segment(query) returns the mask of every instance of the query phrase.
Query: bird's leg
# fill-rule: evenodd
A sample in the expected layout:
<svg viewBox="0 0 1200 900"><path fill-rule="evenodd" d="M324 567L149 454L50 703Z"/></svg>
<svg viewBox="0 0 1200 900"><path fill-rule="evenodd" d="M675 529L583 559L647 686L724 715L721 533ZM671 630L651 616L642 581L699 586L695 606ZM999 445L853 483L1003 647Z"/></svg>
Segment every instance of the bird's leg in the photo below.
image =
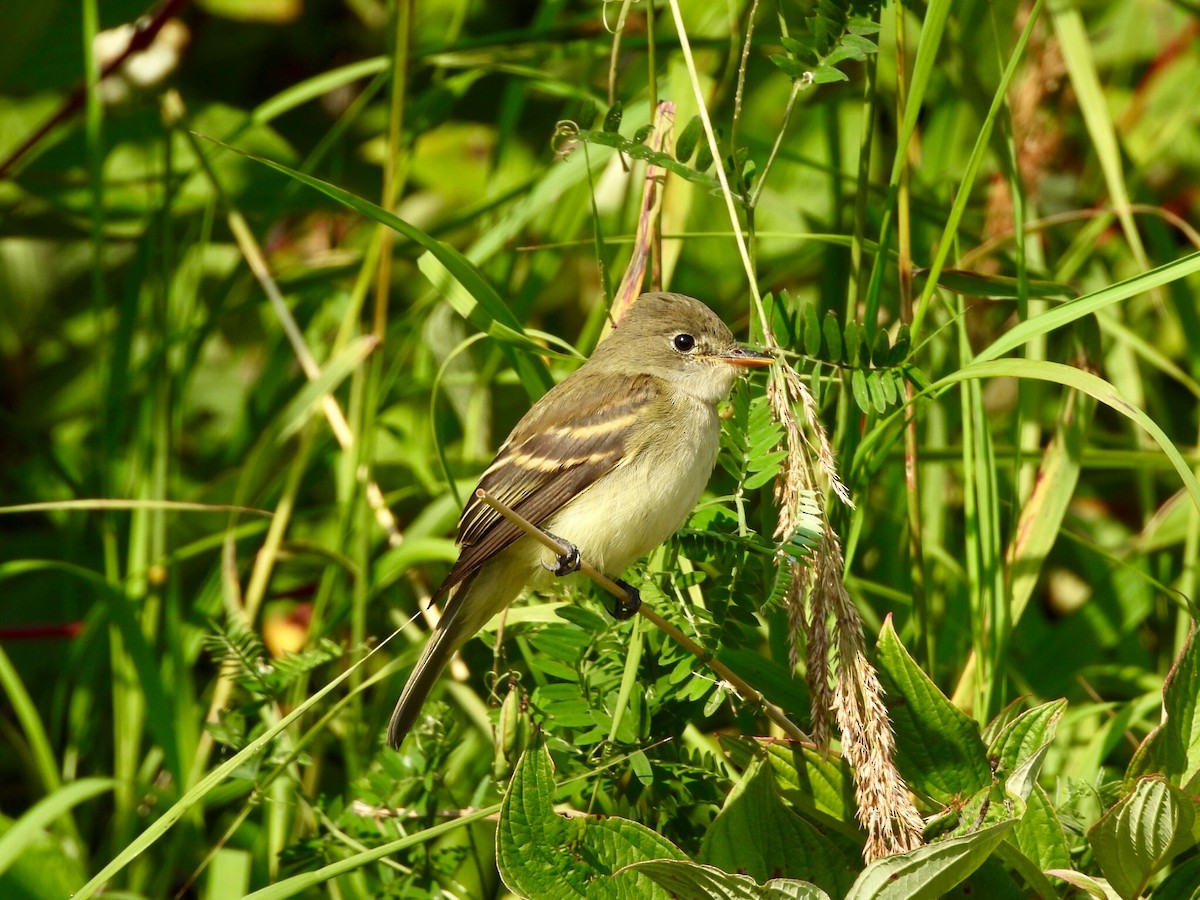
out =
<svg viewBox="0 0 1200 900"><path fill-rule="evenodd" d="M617 620L627 620L637 613L641 605L640 591L625 581L617 578L614 582L626 591L625 598L616 598L613 609L609 613Z"/></svg>
<svg viewBox="0 0 1200 900"><path fill-rule="evenodd" d="M577 572L581 566L581 555L576 545L548 532L548 536L567 548L565 552L557 557L554 565L543 562L542 566L556 576L561 577Z"/></svg>

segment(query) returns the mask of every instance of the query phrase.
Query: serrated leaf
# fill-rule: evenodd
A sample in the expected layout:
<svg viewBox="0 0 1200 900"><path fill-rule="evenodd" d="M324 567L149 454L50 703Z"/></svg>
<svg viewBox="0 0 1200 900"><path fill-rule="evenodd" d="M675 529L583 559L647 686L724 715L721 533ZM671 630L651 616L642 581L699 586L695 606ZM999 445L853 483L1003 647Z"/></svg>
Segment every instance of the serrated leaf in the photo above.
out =
<svg viewBox="0 0 1200 900"><path fill-rule="evenodd" d="M1055 868L1070 868L1071 856L1063 826L1051 801L1044 789L1036 785L1028 798L1025 814L1015 826L1014 835L1018 847L1025 856L1033 862L1037 869L1044 871Z"/></svg>
<svg viewBox="0 0 1200 900"><path fill-rule="evenodd" d="M1003 728L989 747L988 751L997 779L1007 782L1007 789L1027 800L1045 753L1053 739L1058 725L1067 707L1067 701L1062 699L1042 704L1023 713Z"/></svg>
<svg viewBox="0 0 1200 900"><path fill-rule="evenodd" d="M699 115L692 117L677 138L675 145L675 155L677 160L682 163L686 163L695 152L702 133L702 125Z"/></svg>
<svg viewBox="0 0 1200 900"><path fill-rule="evenodd" d="M687 861L655 860L632 865L626 871L635 871L648 876L677 900L830 900L829 895L811 883L790 879L772 879L761 886L746 875L728 873L714 867L701 865Z"/></svg>
<svg viewBox="0 0 1200 900"><path fill-rule="evenodd" d="M1184 793L1164 779L1151 777L1139 781L1134 789L1109 810L1088 832L1088 840L1103 873L1117 893L1127 900L1139 896L1147 886L1152 876L1178 854L1195 846L1200 838L1200 801Z"/></svg>
<svg viewBox="0 0 1200 900"><path fill-rule="evenodd" d="M825 316L822 324L824 341L826 351L824 358L836 363L841 361L843 349L841 329L836 314L831 311Z"/></svg>
<svg viewBox="0 0 1200 900"><path fill-rule="evenodd" d="M741 872L760 882L777 875L802 876L836 896L841 897L852 883L854 870L835 845L814 827L783 806L775 792L769 768L756 761L729 795L723 808L705 834L698 860L724 870Z"/></svg>
<svg viewBox="0 0 1200 900"><path fill-rule="evenodd" d="M966 836L923 846L913 851L886 857L871 864L860 875L844 900L937 900L968 877L989 857L1013 826L1011 819Z"/></svg>
<svg viewBox="0 0 1200 900"><path fill-rule="evenodd" d="M1195 780L1200 766L1200 715L1197 708L1200 703L1200 647L1194 626L1164 683L1161 724L1154 728L1137 749L1126 773L1126 789L1139 776L1161 773L1178 785L1189 785Z"/></svg>
<svg viewBox="0 0 1200 900"><path fill-rule="evenodd" d="M1047 870L1046 874L1063 880L1075 887L1084 891L1095 900L1121 900L1120 896L1109 884L1106 879L1096 877L1067 869Z"/></svg>
<svg viewBox="0 0 1200 900"><path fill-rule="evenodd" d="M828 756L810 748L771 742L765 749L767 760L771 764L780 793L799 810L825 824L837 826L851 834L856 830L853 821L856 810L853 778L849 767L841 757Z"/></svg>
<svg viewBox="0 0 1200 900"><path fill-rule="evenodd" d="M631 870L616 876L615 872L633 863L653 859L686 859L677 847L648 828L630 820L615 817L595 816L568 818L555 813L553 806L555 787L550 757L544 746L526 751L519 760L502 805L496 833L496 858L501 877L510 890L522 897L553 900L582 897L621 900L635 900L642 897L669 900L668 893L646 876Z"/></svg>
<svg viewBox="0 0 1200 900"><path fill-rule="evenodd" d="M867 384L866 372L862 369L853 369L851 376L851 386L853 397L861 412L869 415L872 411L872 399Z"/></svg>
<svg viewBox="0 0 1200 900"><path fill-rule="evenodd" d="M991 785L992 773L977 724L949 701L917 665L902 645L889 617L885 622L877 646L877 660L896 734L896 763L910 788L923 793L940 803L950 805L956 798L973 795Z"/></svg>

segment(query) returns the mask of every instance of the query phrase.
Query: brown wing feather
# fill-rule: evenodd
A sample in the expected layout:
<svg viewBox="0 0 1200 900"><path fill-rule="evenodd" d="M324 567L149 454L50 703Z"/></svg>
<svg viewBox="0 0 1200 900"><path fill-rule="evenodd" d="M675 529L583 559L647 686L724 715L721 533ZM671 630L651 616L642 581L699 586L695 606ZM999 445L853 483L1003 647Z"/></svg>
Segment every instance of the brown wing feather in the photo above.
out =
<svg viewBox="0 0 1200 900"><path fill-rule="evenodd" d="M564 382L545 396L520 421L477 486L539 526L624 458L630 427L637 418L651 412L662 391L656 378L643 375L605 390L612 382L611 376L596 380L592 390L574 390L570 393L586 398L573 404L565 417L558 414L561 407L553 402L561 396ZM434 596L440 595L478 571L486 561L516 541L522 532L472 494L459 522L460 557ZM588 377L582 369L570 378ZM546 412L553 408L555 413L553 423Z"/></svg>

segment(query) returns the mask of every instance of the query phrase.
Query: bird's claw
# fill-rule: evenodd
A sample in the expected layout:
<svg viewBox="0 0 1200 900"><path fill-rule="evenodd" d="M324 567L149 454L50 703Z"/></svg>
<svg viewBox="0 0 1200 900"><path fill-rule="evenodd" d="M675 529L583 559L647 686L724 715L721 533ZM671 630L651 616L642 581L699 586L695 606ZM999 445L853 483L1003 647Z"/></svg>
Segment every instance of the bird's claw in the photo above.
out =
<svg viewBox="0 0 1200 900"><path fill-rule="evenodd" d="M542 562L542 567L559 577L564 577L580 570L582 563L581 556L577 546L554 535L549 535L567 548L565 552L557 557L553 564Z"/></svg>
<svg viewBox="0 0 1200 900"><path fill-rule="evenodd" d="M616 598L610 613L617 620L627 620L637 613L641 605L640 592L633 586L621 579L617 579L615 583L624 589L626 593L625 598Z"/></svg>

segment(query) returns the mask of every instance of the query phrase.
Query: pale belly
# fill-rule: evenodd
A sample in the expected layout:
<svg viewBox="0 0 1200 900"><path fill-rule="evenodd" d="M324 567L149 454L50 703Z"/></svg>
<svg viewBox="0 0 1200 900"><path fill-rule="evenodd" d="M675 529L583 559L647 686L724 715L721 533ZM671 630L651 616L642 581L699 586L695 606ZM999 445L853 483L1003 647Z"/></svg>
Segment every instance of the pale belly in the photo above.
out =
<svg viewBox="0 0 1200 900"><path fill-rule="evenodd" d="M687 446L667 448L655 443L645 448L636 463L619 466L545 523L545 529L578 547L583 558L610 577L618 577L630 564L668 539L683 523L694 508L711 475L719 444L719 424L713 409L698 405L686 413L694 417L691 432L701 437ZM537 557L550 563L553 554L543 548Z"/></svg>

